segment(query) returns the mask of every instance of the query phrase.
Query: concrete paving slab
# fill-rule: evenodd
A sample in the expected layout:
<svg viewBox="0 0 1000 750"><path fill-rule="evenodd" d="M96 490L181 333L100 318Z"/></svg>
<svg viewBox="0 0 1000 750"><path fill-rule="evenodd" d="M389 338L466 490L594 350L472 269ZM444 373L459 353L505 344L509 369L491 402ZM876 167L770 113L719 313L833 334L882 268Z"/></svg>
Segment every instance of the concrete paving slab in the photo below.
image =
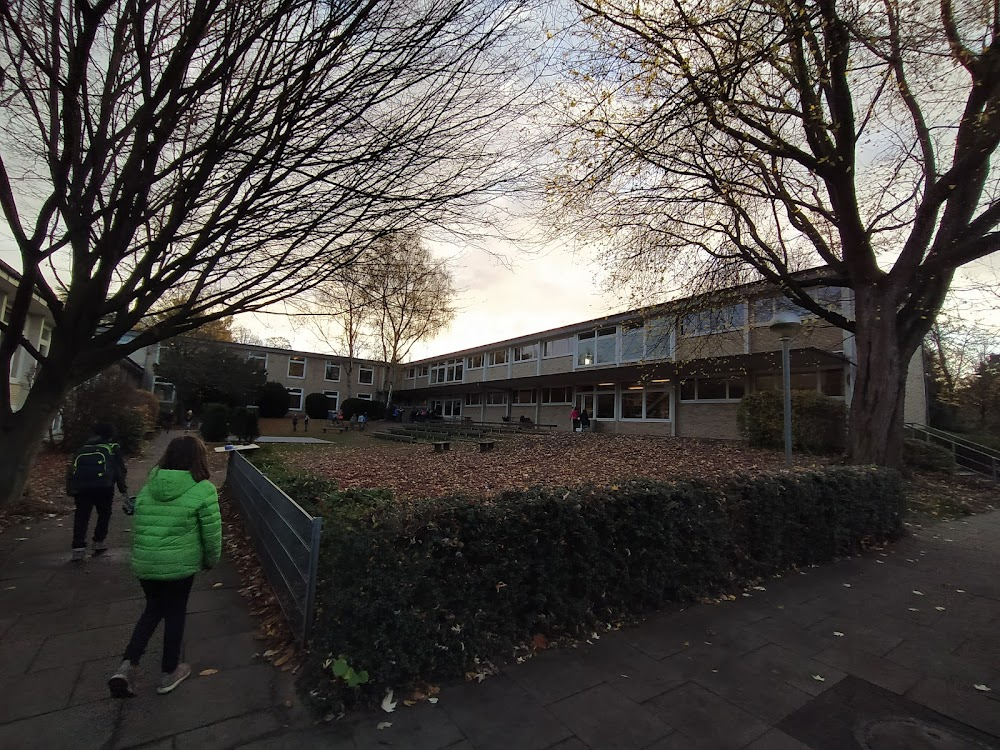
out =
<svg viewBox="0 0 1000 750"><path fill-rule="evenodd" d="M651 700L646 704L662 721L690 738L695 738L706 747L713 747L719 750L738 750L769 730L769 725L724 699L696 684L689 683Z"/></svg>
<svg viewBox="0 0 1000 750"><path fill-rule="evenodd" d="M771 729L759 738L746 746L746 750L812 750L811 748L777 729Z"/></svg>
<svg viewBox="0 0 1000 750"><path fill-rule="evenodd" d="M952 719L992 735L996 747L1000 748L1000 701L994 699L991 695L976 690L973 683L959 684L949 681L933 678L923 678L906 694L907 698Z"/></svg>
<svg viewBox="0 0 1000 750"><path fill-rule="evenodd" d="M107 700L68 708L13 722L0 724L0 747L21 750L102 750L110 744L121 708L121 701Z"/></svg>
<svg viewBox="0 0 1000 750"><path fill-rule="evenodd" d="M666 724L647 708L632 701L608 685L600 685L550 705L550 711L570 729L586 745L604 750L641 750L675 730Z"/></svg>
<svg viewBox="0 0 1000 750"><path fill-rule="evenodd" d="M739 662L733 662L702 674L692 681L769 724L775 724L803 706L811 699L811 695L785 682L781 677L748 667Z"/></svg>
<svg viewBox="0 0 1000 750"><path fill-rule="evenodd" d="M668 672L663 665L630 645L618 635L605 636L596 645L581 647L578 652L581 659L596 670L607 684L629 699L640 703L678 686L682 681Z"/></svg>
<svg viewBox="0 0 1000 750"><path fill-rule="evenodd" d="M538 655L508 671L508 674L543 706L550 704L604 682L604 677L600 671L574 653L550 651Z"/></svg>
<svg viewBox="0 0 1000 750"><path fill-rule="evenodd" d="M174 750L227 750L275 733L281 729L281 725L273 713L256 712L251 714L231 718L177 735L174 739Z"/></svg>
<svg viewBox="0 0 1000 750"><path fill-rule="evenodd" d="M894 693L902 695L920 679L919 673L888 660L852 647L845 643L823 651L813 657L816 661L836 668L843 672L857 676L875 685Z"/></svg>
<svg viewBox="0 0 1000 750"><path fill-rule="evenodd" d="M0 678L0 695L4 696L0 703L0 724L58 710L66 707L80 670L80 665L75 663L70 666L45 670L28 674Z"/></svg>
<svg viewBox="0 0 1000 750"><path fill-rule="evenodd" d="M23 615L4 637L15 639L51 636L104 627L106 623L109 605L105 604L94 604L48 612Z"/></svg>
<svg viewBox="0 0 1000 750"><path fill-rule="evenodd" d="M38 637L17 640L3 639L0 643L0 675L19 675L27 672L31 664L43 643L45 639Z"/></svg>
<svg viewBox="0 0 1000 750"><path fill-rule="evenodd" d="M828 690L845 677L845 673L774 644L769 644L743 657L742 664L749 669L770 675L814 696Z"/></svg>
<svg viewBox="0 0 1000 750"><path fill-rule="evenodd" d="M31 665L31 672L83 661L89 661L122 653L132 633L133 625L117 625L69 633L49 637L45 641Z"/></svg>
<svg viewBox="0 0 1000 750"><path fill-rule="evenodd" d="M381 712L371 712L354 722L352 737L359 750L390 747L411 750L439 750L450 747L464 739L463 733L448 716L440 705L426 704L388 714ZM379 730L378 725L387 721L392 725Z"/></svg>
<svg viewBox="0 0 1000 750"><path fill-rule="evenodd" d="M257 739L247 743L234 746L240 750L288 750L292 748L296 750L360 750L351 737L328 727L280 732L269 737Z"/></svg>

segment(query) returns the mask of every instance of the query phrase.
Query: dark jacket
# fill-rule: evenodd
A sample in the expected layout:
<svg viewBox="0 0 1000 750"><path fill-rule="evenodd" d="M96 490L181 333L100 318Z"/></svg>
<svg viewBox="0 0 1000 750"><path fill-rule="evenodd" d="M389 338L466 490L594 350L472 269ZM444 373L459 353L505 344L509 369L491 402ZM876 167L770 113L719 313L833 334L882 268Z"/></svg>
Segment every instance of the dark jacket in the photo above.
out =
<svg viewBox="0 0 1000 750"><path fill-rule="evenodd" d="M77 452L67 468L66 481L66 494L73 496L92 493L104 493L112 489L116 486L122 494L127 492L127 467L119 444L97 435L91 435ZM111 476L100 486L89 486L73 475L77 459L82 453L86 452L89 448L98 448L107 454L108 459L107 466Z"/></svg>

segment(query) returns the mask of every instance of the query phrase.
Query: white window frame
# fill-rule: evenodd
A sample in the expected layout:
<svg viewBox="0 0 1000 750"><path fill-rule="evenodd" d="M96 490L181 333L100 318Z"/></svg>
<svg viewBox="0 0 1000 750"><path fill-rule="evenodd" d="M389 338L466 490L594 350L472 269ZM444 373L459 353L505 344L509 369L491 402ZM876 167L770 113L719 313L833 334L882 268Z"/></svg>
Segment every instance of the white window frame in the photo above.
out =
<svg viewBox="0 0 1000 750"><path fill-rule="evenodd" d="M372 395L371 393L367 393L363 394L359 393L355 397L361 400L371 401L373 400Z"/></svg>
<svg viewBox="0 0 1000 750"><path fill-rule="evenodd" d="M51 325L43 319L40 326L37 347L39 354L43 357L47 356L50 348L53 329Z"/></svg>
<svg viewBox="0 0 1000 750"><path fill-rule="evenodd" d="M247 356L247 362L256 361L262 361L263 367L266 372L268 361L268 354L265 352L258 352L250 351ZM157 359L157 363L160 361Z"/></svg>
<svg viewBox="0 0 1000 750"><path fill-rule="evenodd" d="M0 322L6 325L9 324L12 307L12 303L10 300L10 296L6 293L0 293Z"/></svg>
<svg viewBox="0 0 1000 750"><path fill-rule="evenodd" d="M485 405L490 406L506 406L508 401L506 392L492 391L486 393Z"/></svg>
<svg viewBox="0 0 1000 750"><path fill-rule="evenodd" d="M466 393L464 399L464 406L483 406L483 393Z"/></svg>
<svg viewBox="0 0 1000 750"><path fill-rule="evenodd" d="M731 304L708 308L689 313L682 317L680 325L682 335L688 338L717 334L743 330L749 320L749 310L746 301ZM734 319L738 317L737 310L741 315L742 319L736 323ZM726 312L732 310L732 315Z"/></svg>
<svg viewBox="0 0 1000 750"><path fill-rule="evenodd" d="M574 343L575 337L563 337L565 338L553 339L542 342L542 356L544 359L560 357L570 357L574 356ZM565 352L553 352L554 344L565 343Z"/></svg>
<svg viewBox="0 0 1000 750"><path fill-rule="evenodd" d="M154 394L159 398L159 396L156 392L157 387L169 386L169 390L170 398L164 398L158 399L164 403L176 403L176 388L173 383L162 378L155 376L151 387ZM164 390L168 390L165 387Z"/></svg>
<svg viewBox="0 0 1000 750"><path fill-rule="evenodd" d="M405 378L408 379L415 379L416 377L417 367L407 367Z"/></svg>
<svg viewBox="0 0 1000 750"><path fill-rule="evenodd" d="M563 387L550 387L540 389L541 393L541 403L545 405L557 404L569 404L573 403L573 390L571 386ZM561 391L566 400L552 400L552 391Z"/></svg>
<svg viewBox="0 0 1000 750"><path fill-rule="evenodd" d="M537 389L531 388L525 389L517 389L511 392L511 403L514 405L535 405L537 397ZM519 400L522 393L530 394L530 400L523 401Z"/></svg>
<svg viewBox="0 0 1000 750"><path fill-rule="evenodd" d="M464 378L464 372L465 358L456 358L435 362L430 369L430 384L463 382Z"/></svg>
<svg viewBox="0 0 1000 750"><path fill-rule="evenodd" d="M731 377L723 376L712 378L686 378L682 383L681 387L683 388L683 382L695 382L695 399L680 397L681 403L738 403L742 396L750 392L746 377L734 376ZM726 398L699 398L698 394L700 389L700 383L705 380L722 380L726 382ZM730 395L730 385L732 381L741 381L743 393L739 396L734 397Z"/></svg>
<svg viewBox="0 0 1000 750"><path fill-rule="evenodd" d="M290 398L289 411L302 411L304 406L304 395L303 388L297 387L290 387L285 389L288 393ZM297 398L298 400L298 406L295 406L292 401Z"/></svg>
<svg viewBox="0 0 1000 750"><path fill-rule="evenodd" d="M672 385L668 383L660 384L622 386L617 403L617 411L620 421L633 422L648 422L667 423L672 422L675 408ZM666 418L660 417L651 417L647 416L648 399L651 394L658 394L667 396L670 417ZM626 394L640 392L642 397L641 417L625 417L622 399Z"/></svg>
<svg viewBox="0 0 1000 750"><path fill-rule="evenodd" d="M466 369L470 370L483 368L485 361L485 355L481 353L478 354L470 355L466 358ZM478 364L475 363L478 359Z"/></svg>
<svg viewBox="0 0 1000 750"><path fill-rule="evenodd" d="M510 359L510 354L507 348L490 350L487 356L487 364L491 367L507 365ZM502 355L502 361L500 361L499 355Z"/></svg>
<svg viewBox="0 0 1000 750"><path fill-rule="evenodd" d="M773 297L759 298L753 301L752 306L753 318L752 325L756 327L769 326L775 315L783 311L791 311L796 313L802 321L810 321L820 319L817 314L798 305L783 295ZM839 312L842 306L843 296L843 289L837 287L819 286L806 289L806 293L815 301L822 306L830 310ZM759 314L765 310L768 314L766 318ZM835 295L836 299L825 299Z"/></svg>
<svg viewBox="0 0 1000 750"><path fill-rule="evenodd" d="M338 411L340 404L339 397L339 391L323 391L323 393L328 399L332 399L334 404L331 409L327 410Z"/></svg>
<svg viewBox="0 0 1000 750"><path fill-rule="evenodd" d="M514 363L522 362L535 361L538 357L538 343L533 343L514 347L513 352L512 359Z"/></svg>
<svg viewBox="0 0 1000 750"><path fill-rule="evenodd" d="M306 357L299 355L289 355L288 366L286 372L288 378L293 379L306 379L307 361ZM291 372L293 364L299 364L300 362L302 366L302 375L293 375Z"/></svg>
<svg viewBox="0 0 1000 750"><path fill-rule="evenodd" d="M341 364L332 360L326 360L324 367L324 382L340 382ZM337 374L336 378L329 378L329 372L331 367L337 367Z"/></svg>
<svg viewBox="0 0 1000 750"><path fill-rule="evenodd" d="M359 366L358 371L358 385L374 385L375 371L374 367ZM366 382L362 379L362 375L367 372L370 376L370 380Z"/></svg>

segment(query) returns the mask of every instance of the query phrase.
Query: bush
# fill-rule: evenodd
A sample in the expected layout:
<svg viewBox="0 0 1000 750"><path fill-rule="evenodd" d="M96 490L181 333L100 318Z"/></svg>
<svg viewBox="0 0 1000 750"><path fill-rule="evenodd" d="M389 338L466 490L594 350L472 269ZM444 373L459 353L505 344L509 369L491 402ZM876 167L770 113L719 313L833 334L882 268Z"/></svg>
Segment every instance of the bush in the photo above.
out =
<svg viewBox="0 0 1000 750"><path fill-rule="evenodd" d="M846 407L842 401L825 396L815 391L796 390L792 392L792 429L793 443L797 450L814 453L842 451L844 447L846 435ZM775 391L759 391L745 396L741 399L737 415L738 428L741 435L753 446L779 449L784 446L784 414L782 393Z"/></svg>
<svg viewBox="0 0 1000 750"><path fill-rule="evenodd" d="M535 634L581 636L653 609L667 601L688 601L738 590L741 585L795 567L828 561L902 535L903 496L899 476L890 470L844 467L760 477L737 477L720 487L701 482L662 483L636 479L613 487L539 488L505 493L490 501L457 497L396 505L385 491L338 492L331 481L306 474L292 474L265 454L254 458L275 482L305 507L325 514L313 642L302 685L324 710L337 710L346 702L376 703L388 687L405 688L422 681L458 677L510 661ZM350 687L330 670L332 662L341 660L370 676L368 683Z"/></svg>
<svg viewBox="0 0 1000 750"><path fill-rule="evenodd" d="M246 407L240 407L233 410L230 420L230 429L240 442L250 443L257 439L260 435L258 416L255 409L250 409Z"/></svg>
<svg viewBox="0 0 1000 750"><path fill-rule="evenodd" d="M268 381L258 392L257 402L261 418L279 418L285 416L289 410L290 402L290 397L284 385L275 381Z"/></svg>
<svg viewBox="0 0 1000 750"><path fill-rule="evenodd" d="M140 451L143 436L155 427L155 413L151 418L149 404L130 380L118 368L111 368L75 388L66 396L60 409L62 420L62 446L67 450L74 451L86 441L96 423L109 423L114 429L124 454L133 455Z"/></svg>
<svg viewBox="0 0 1000 750"><path fill-rule="evenodd" d="M132 405L143 413L143 420L147 427L147 431L152 431L159 422L161 410L161 405L159 400L156 395L149 391L141 389L134 389L131 394Z"/></svg>
<svg viewBox="0 0 1000 750"><path fill-rule="evenodd" d="M904 460L907 465L914 468L943 473L953 474L957 468L954 454L948 449L922 440L910 439L904 439Z"/></svg>
<svg viewBox="0 0 1000 750"><path fill-rule="evenodd" d="M137 455L141 450L143 438L155 427L155 423L148 421L148 413L145 408L132 406L121 409L112 414L110 421L116 430L117 440L126 455Z"/></svg>
<svg viewBox="0 0 1000 750"><path fill-rule="evenodd" d="M305 413L312 419L326 419L330 408L330 399L323 393L318 392L308 394L305 398Z"/></svg>
<svg viewBox="0 0 1000 750"><path fill-rule="evenodd" d="M228 408L223 404L204 404L201 418L200 431L203 439L208 442L222 442L227 440L229 436L229 429Z"/></svg>
<svg viewBox="0 0 1000 750"><path fill-rule="evenodd" d="M349 398L342 402L341 409L344 415L345 419L350 419L354 416L362 414L366 414L370 420L379 420L384 418L385 414L385 405L379 401L373 401L356 398Z"/></svg>

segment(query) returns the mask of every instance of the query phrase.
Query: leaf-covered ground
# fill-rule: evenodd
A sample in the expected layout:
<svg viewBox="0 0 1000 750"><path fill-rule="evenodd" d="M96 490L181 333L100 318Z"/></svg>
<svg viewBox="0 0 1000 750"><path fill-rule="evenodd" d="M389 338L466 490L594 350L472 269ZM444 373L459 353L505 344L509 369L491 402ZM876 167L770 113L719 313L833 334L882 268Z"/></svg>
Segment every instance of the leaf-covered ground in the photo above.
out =
<svg viewBox="0 0 1000 750"><path fill-rule="evenodd" d="M364 435L351 445L283 447L291 464L333 479L343 488L389 488L403 501L458 493L489 497L507 489L537 486L574 486L587 483L605 484L636 477L666 480L688 478L717 479L736 472L754 473L782 468L783 453L751 448L735 443L652 437L564 433L543 435L515 435L498 440L494 451L480 454L477 444L453 441L449 452L435 453L430 445L386 442ZM810 466L826 463L828 459L798 457L797 466Z"/></svg>

